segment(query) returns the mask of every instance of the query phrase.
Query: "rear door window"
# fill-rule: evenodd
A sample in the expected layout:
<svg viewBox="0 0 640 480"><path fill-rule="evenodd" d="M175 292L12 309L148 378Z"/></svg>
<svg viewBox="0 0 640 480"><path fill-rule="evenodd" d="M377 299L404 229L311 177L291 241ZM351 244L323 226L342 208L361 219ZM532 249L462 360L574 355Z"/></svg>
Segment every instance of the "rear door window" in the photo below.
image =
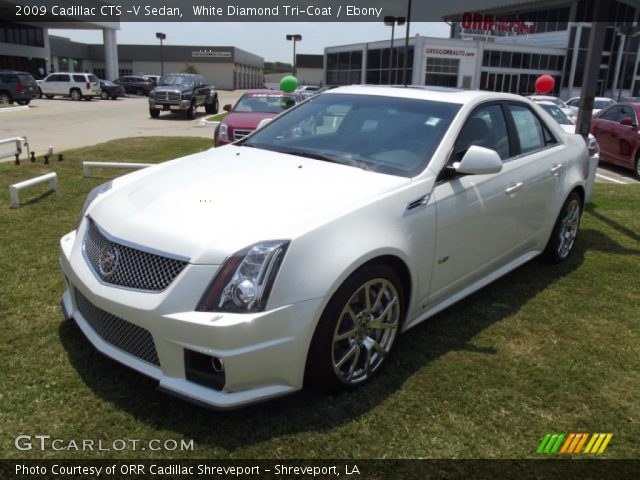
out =
<svg viewBox="0 0 640 480"><path fill-rule="evenodd" d="M527 106L521 105L510 104L509 108L514 124L516 131L516 136L520 145L520 153L523 154L544 148L550 144L557 143L548 130L541 121Z"/></svg>
<svg viewBox="0 0 640 480"><path fill-rule="evenodd" d="M85 82L85 77L82 75L73 75L73 80L76 82L81 82L79 83Z"/></svg>

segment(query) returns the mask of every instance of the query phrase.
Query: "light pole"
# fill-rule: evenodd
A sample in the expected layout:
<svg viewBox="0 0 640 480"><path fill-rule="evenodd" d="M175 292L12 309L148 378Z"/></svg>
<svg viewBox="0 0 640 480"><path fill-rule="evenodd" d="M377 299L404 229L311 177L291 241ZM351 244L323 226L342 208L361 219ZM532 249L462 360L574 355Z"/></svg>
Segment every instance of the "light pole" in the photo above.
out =
<svg viewBox="0 0 640 480"><path fill-rule="evenodd" d="M622 59L623 65L622 74L619 80L618 86L619 85L618 89L617 102L621 102L621 94L624 87L624 80L626 75L628 54L628 42L630 37L640 35L640 26L636 25L637 26L626 26L620 27L616 29L616 34L624 36L624 39L622 53Z"/></svg>
<svg viewBox="0 0 640 480"><path fill-rule="evenodd" d="M163 67L163 42L166 38L166 34L161 32L157 32L156 35L156 39L157 37L160 41L160 53L161 73L161 77L164 76Z"/></svg>
<svg viewBox="0 0 640 480"><path fill-rule="evenodd" d="M302 40L302 35L298 34L287 34L286 36L286 40L291 41L293 41L293 61L292 65L293 75L295 76L297 72L296 71L296 42Z"/></svg>
<svg viewBox="0 0 640 480"><path fill-rule="evenodd" d="M406 22L406 31L404 52L403 73L403 83L406 88L407 85L407 74L408 54L409 32L410 28L411 14L411 9L412 1L408 0Z"/></svg>
<svg viewBox="0 0 640 480"><path fill-rule="evenodd" d="M393 57L394 31L396 23L399 27L405 23L405 17L388 16L384 16L384 22L386 26L391 26L391 34L389 62L389 85L393 84L392 79Z"/></svg>

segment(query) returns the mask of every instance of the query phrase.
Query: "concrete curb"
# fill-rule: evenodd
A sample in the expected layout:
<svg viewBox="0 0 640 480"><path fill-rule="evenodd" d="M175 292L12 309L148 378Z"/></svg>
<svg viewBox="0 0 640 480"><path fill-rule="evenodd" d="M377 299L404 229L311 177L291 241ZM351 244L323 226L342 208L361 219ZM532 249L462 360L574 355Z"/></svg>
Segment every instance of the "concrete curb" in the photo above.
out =
<svg viewBox="0 0 640 480"><path fill-rule="evenodd" d="M212 122L205 119L202 119L200 123L200 126L211 126L215 127L215 126L219 125L220 122L218 121L214 121Z"/></svg>
<svg viewBox="0 0 640 480"><path fill-rule="evenodd" d="M0 113L11 111L15 111L26 110L30 109L28 105L24 105L20 106L19 104L19 106L3 108L0 108Z"/></svg>

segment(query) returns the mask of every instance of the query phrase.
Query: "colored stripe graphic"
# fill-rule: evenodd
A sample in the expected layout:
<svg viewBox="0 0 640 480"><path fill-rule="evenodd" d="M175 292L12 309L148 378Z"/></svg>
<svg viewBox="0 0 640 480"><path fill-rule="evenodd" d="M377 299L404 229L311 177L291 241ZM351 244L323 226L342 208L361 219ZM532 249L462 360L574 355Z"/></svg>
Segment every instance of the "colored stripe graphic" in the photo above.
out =
<svg viewBox="0 0 640 480"><path fill-rule="evenodd" d="M578 454L582 453L591 454L601 454L604 452L612 438L613 433L596 433L592 434L586 433L571 433L567 435L563 433L546 433L537 448L536 453L541 454L553 454L557 453L564 454ZM586 442L586 448L582 450Z"/></svg>

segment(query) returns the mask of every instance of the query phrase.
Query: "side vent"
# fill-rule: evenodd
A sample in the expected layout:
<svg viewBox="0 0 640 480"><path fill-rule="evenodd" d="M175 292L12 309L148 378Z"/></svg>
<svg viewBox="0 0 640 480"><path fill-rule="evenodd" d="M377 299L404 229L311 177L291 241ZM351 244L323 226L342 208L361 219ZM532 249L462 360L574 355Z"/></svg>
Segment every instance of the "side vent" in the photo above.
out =
<svg viewBox="0 0 640 480"><path fill-rule="evenodd" d="M405 209L405 215L413 213L417 210L427 205L430 194L427 194L419 198L408 203Z"/></svg>

